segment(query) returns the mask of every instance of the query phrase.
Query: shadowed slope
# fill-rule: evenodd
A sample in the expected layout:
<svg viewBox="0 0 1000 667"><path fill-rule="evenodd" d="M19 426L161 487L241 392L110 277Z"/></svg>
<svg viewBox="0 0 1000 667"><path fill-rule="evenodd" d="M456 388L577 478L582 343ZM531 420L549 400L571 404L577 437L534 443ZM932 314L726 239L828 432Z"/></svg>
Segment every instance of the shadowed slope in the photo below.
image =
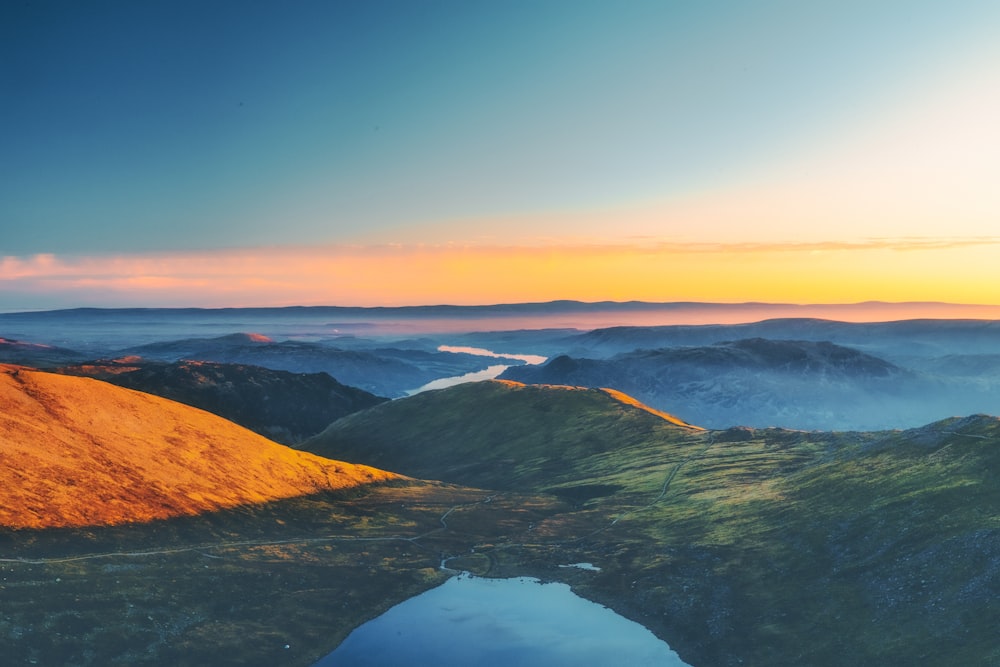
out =
<svg viewBox="0 0 1000 667"><path fill-rule="evenodd" d="M17 340L0 337L0 363L20 364L34 366L44 366L52 364L62 364L78 362L85 360L85 355L70 349L48 345Z"/></svg>
<svg viewBox="0 0 1000 667"><path fill-rule="evenodd" d="M0 525L25 528L97 525L153 520L355 486L397 477L384 471L332 461L281 446L215 415L161 398L85 378L63 376L9 366L0 367Z"/></svg>
<svg viewBox="0 0 1000 667"><path fill-rule="evenodd" d="M212 412L283 444L293 444L319 432L336 419L387 400L360 389L342 384L326 373L295 373L256 366L195 361L161 362L126 356L120 359L95 362L60 368L56 372L72 375L94 377L120 386L153 394Z"/></svg>

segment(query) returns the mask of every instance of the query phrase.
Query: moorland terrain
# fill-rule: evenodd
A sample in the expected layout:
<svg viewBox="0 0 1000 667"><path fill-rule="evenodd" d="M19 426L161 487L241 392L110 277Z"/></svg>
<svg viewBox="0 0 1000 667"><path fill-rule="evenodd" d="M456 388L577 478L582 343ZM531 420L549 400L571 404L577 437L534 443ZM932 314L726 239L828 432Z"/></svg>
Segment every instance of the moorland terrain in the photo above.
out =
<svg viewBox="0 0 1000 667"><path fill-rule="evenodd" d="M8 333L0 352L58 373L6 365L0 374L3 482L0 486L0 647L10 664L151 665L311 665L366 619L460 571L495 577L524 575L568 583L579 593L645 625L693 665L1000 664L996 599L1000 592L1000 419L984 414L960 413L877 430L794 428L738 424L705 428L681 409L645 405L617 387L529 384L508 380L470 383L349 409L291 449L198 408L150 394L222 386L231 405L255 401L255 383L280 406L311 393L356 395L300 372L277 376L267 365L194 364L180 359L112 362L130 345L102 348L27 341ZM994 355L992 322L926 322L873 325L798 321L737 326L785 331L786 336L733 335L715 328L453 333L432 342L490 347L559 358L605 360L647 349L671 358L670 336L700 336L673 347L717 354L720 379L735 352L801 360L791 371L762 366L746 377L787 371L806 385L837 369L891 379L957 371L988 396L994 376L969 358ZM143 368L151 379L141 392L66 373L70 364L111 380ZM387 341L353 337L339 347L385 348ZM396 349L437 350L422 336ZM559 567L592 562L599 570ZM546 369L512 363L509 371ZM627 350L639 338L653 341Z"/></svg>

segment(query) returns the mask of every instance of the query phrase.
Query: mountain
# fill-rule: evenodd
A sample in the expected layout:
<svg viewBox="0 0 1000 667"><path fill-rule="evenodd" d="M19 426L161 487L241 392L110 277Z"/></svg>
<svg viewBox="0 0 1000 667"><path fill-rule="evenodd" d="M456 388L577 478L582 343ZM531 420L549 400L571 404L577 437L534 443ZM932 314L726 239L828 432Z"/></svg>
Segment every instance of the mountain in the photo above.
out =
<svg viewBox="0 0 1000 667"><path fill-rule="evenodd" d="M373 350L357 349L344 350L326 343L307 341L276 341L260 334L240 333L211 338L196 338L158 342L126 349L123 354L164 361L193 360L262 366L270 369L301 373L326 372L341 382L381 396L398 397L435 379L482 370L491 364L488 359L476 355L383 348Z"/></svg>
<svg viewBox="0 0 1000 667"><path fill-rule="evenodd" d="M502 489L535 489L577 479L588 457L602 457L663 430L685 434L703 431L671 416L642 405L616 391L570 387L530 386L508 381L486 381L418 394L351 415L331 424L326 430L299 445L303 449L317 454L379 466L384 462L406 475L478 487Z"/></svg>
<svg viewBox="0 0 1000 667"><path fill-rule="evenodd" d="M0 367L0 511L0 649L3 665L196 665L239 666L310 665L334 648L353 628L392 605L444 581L449 573L438 569L441 553L467 552L475 542L497 537L492 528L472 534L443 528L442 516L458 506L481 527L490 526L490 517L480 516L483 491L421 482L371 468L324 459L279 445L204 411L93 379L53 374L9 365ZM493 517L503 501L487 507Z"/></svg>
<svg viewBox="0 0 1000 667"><path fill-rule="evenodd" d="M0 337L0 363L31 366L46 366L79 362L86 359L86 355L67 348Z"/></svg>
<svg viewBox="0 0 1000 667"><path fill-rule="evenodd" d="M605 359L578 359L562 355L544 365L508 368L500 377L523 382L615 387L655 407L675 411L686 419L715 429L739 425L762 427L777 425L805 429L870 430L926 421L930 402L942 399L942 388L882 359L832 343L753 338L710 345L633 351Z"/></svg>
<svg viewBox="0 0 1000 667"><path fill-rule="evenodd" d="M405 472L497 489L492 502L517 499L525 511L545 496L557 497L566 505L522 528L509 527L500 541L484 542L456 562L464 568L496 575L529 573L570 583L576 591L648 626L693 665L1000 664L999 609L994 602L1000 590L1000 490L995 473L1000 465L1000 419L984 415L948 419L907 431L848 433L739 428L708 432L677 424L600 391L496 382L456 387L393 402L344 418L305 444L309 449L359 461L380 462ZM557 563L593 563L592 572L556 567Z"/></svg>
<svg viewBox="0 0 1000 667"><path fill-rule="evenodd" d="M283 444L294 444L322 430L331 422L347 414L376 405L387 400L356 388L341 384L326 373L296 373L272 370L257 366L194 361L163 362L149 361L136 357L121 358L58 368L57 372L72 375L93 377L124 387L160 396L214 413Z"/></svg>
<svg viewBox="0 0 1000 667"><path fill-rule="evenodd" d="M447 483L386 476L384 484L362 483L331 493L329 480L351 465L291 451L198 410L89 379L8 368L3 371L0 506L16 517L33 517L30 491L62 489L46 515L90 515L81 527L0 529L0 647L6 664L143 665L312 665L364 620L462 570L486 576L530 576L563 583L651 629L692 665L987 665L1000 663L1000 607L1000 484L1000 419L985 415L951 418L906 431L810 432L773 428L699 429L614 391L496 382L463 385L388 402L338 420L305 446L363 464L376 460ZM122 493L142 488L169 508L248 488L257 489L243 505L128 523L112 512L96 512ZM272 478L291 484L293 495L278 498Z"/></svg>
<svg viewBox="0 0 1000 667"><path fill-rule="evenodd" d="M603 358L638 349L654 349L685 346L705 346L727 341L756 338L830 342L860 350L898 363L913 358L926 358L965 353L1000 353L1000 320L940 320L922 319L881 322L849 322L810 318L778 318L737 324L672 325L662 326L620 326L596 329L566 337L561 341L563 351L577 356Z"/></svg>
<svg viewBox="0 0 1000 667"><path fill-rule="evenodd" d="M144 393L116 387L96 380L39 372L27 368L0 365L0 439L4 466L0 467L0 525L17 528L102 525L151 521L345 488L394 479L394 475L376 469L332 461L283 447L215 415Z"/></svg>

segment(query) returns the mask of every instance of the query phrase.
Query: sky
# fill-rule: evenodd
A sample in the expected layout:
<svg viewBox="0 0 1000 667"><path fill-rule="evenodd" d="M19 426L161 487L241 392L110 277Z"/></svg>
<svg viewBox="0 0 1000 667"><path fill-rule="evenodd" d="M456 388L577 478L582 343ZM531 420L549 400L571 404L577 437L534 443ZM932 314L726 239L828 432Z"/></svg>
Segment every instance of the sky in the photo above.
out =
<svg viewBox="0 0 1000 667"><path fill-rule="evenodd" d="M93 306L208 306L484 304L557 299L809 303L848 303L872 300L1000 304L1000 4L991 0L757 1L591 0L199 2L181 0L53 2L0 2L0 311Z"/></svg>

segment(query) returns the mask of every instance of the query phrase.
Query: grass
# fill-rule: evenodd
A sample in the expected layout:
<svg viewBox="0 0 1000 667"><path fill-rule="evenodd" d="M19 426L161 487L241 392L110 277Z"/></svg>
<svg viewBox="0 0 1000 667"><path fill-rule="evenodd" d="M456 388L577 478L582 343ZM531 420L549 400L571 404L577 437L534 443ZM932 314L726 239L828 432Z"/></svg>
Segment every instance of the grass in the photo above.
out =
<svg viewBox="0 0 1000 667"><path fill-rule="evenodd" d="M334 648L354 627L418 592L442 582L449 575L438 568L443 554L467 553L474 543L497 540L550 508L544 504L494 502L484 506L482 491L415 482L379 487L351 496L329 494L279 501L263 506L148 524L86 530L74 529L6 532L0 536L0 590L0 638L5 664L182 665L308 665ZM455 507L454 524L491 527L471 535L441 528L440 516Z"/></svg>
<svg viewBox="0 0 1000 667"><path fill-rule="evenodd" d="M526 574L568 581L582 594L605 604L651 628L693 665L992 664L1000 648L995 631L1000 613L993 602L1000 593L1000 460L1000 430L994 418L951 420L912 432L820 433L765 429L733 433L691 431L602 398L597 391L483 385L428 394L419 404L401 401L384 406L382 414L361 413L335 425L311 443L313 451L452 482L551 494L569 502L569 511L548 516L534 531L538 539L494 545L495 573ZM555 570L557 562L591 561L603 569L598 573ZM505 463L464 469L449 462L490 459L503 456Z"/></svg>
<svg viewBox="0 0 1000 667"><path fill-rule="evenodd" d="M443 482L395 482L359 492L320 495L139 526L0 533L0 558L47 558L46 563L0 561L0 646L13 664L211 664L310 665L365 620L447 577L439 563L488 576L526 575L569 583L577 592L647 626L692 665L1000 665L1000 606L1000 422L989 417L949 420L910 432L818 433L771 429L707 432L676 425L604 392L480 383L395 401L340 420L308 446L318 453ZM58 558L167 547L171 552L68 560ZM594 563L600 572L558 567L576 561Z"/></svg>

